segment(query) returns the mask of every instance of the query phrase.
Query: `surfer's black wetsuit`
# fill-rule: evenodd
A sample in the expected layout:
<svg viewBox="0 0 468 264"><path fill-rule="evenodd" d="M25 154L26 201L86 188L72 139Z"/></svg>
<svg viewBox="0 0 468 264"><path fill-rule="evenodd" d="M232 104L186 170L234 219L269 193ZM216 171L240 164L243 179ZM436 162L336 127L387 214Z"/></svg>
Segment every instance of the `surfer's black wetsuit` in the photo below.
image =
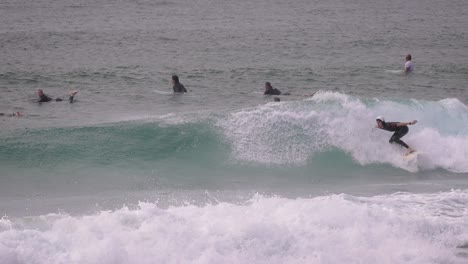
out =
<svg viewBox="0 0 468 264"><path fill-rule="evenodd" d="M389 143L397 142L395 143L399 144L405 148L409 148L409 146L404 142L399 138L401 138L408 133L409 129L408 126L399 126L398 128L397 123L399 122L382 122L383 127L381 129L387 130L388 131L395 132L390 139Z"/></svg>
<svg viewBox="0 0 468 264"><path fill-rule="evenodd" d="M55 100L49 97L45 94L44 93L41 97L40 95L38 102L48 102L53 100ZM69 102L72 103L73 103L74 99L74 96L71 96L70 94L69 98ZM55 101L60 102L58 101L63 101L63 99L61 98L56 98Z"/></svg>
<svg viewBox="0 0 468 264"><path fill-rule="evenodd" d="M48 102L52 100L53 100L53 99L49 97L45 94L44 93L41 97L40 95L38 102Z"/></svg>
<svg viewBox="0 0 468 264"><path fill-rule="evenodd" d="M186 93L187 91L184 86L180 83L175 83L173 87L174 93Z"/></svg>
<svg viewBox="0 0 468 264"><path fill-rule="evenodd" d="M277 89L272 87L269 89L265 90L264 95L281 95L281 92Z"/></svg>

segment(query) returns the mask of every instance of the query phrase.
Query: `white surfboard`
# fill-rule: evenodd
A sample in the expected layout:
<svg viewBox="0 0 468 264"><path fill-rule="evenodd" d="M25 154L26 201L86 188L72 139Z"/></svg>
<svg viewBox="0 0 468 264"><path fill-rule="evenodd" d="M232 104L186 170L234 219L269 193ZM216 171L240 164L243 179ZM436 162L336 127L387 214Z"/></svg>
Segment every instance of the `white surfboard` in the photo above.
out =
<svg viewBox="0 0 468 264"><path fill-rule="evenodd" d="M170 95L174 93L171 91L166 91L156 90L155 88L154 92L159 94L166 95Z"/></svg>
<svg viewBox="0 0 468 264"><path fill-rule="evenodd" d="M385 70L386 73L391 74L398 75L402 75L406 72L403 70Z"/></svg>
<svg viewBox="0 0 468 264"><path fill-rule="evenodd" d="M415 151L409 154L407 154L403 156L404 159L409 161L414 160L416 160L421 153L422 152Z"/></svg>

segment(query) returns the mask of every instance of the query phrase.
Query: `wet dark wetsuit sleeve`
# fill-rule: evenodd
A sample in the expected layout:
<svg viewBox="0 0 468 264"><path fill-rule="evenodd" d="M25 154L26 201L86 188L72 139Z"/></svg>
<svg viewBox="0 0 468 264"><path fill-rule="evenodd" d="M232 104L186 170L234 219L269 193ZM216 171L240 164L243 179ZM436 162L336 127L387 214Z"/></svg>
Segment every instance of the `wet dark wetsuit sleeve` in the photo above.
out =
<svg viewBox="0 0 468 264"><path fill-rule="evenodd" d="M187 91L183 85L179 83L176 84L175 83L173 87L174 93L184 93L184 92L186 93Z"/></svg>
<svg viewBox="0 0 468 264"><path fill-rule="evenodd" d="M266 90L265 89L264 95L281 95L281 93L278 89L274 88Z"/></svg>
<svg viewBox="0 0 468 264"><path fill-rule="evenodd" d="M40 96L38 102L48 102L52 100L52 98L51 98L44 94L45 95Z"/></svg>

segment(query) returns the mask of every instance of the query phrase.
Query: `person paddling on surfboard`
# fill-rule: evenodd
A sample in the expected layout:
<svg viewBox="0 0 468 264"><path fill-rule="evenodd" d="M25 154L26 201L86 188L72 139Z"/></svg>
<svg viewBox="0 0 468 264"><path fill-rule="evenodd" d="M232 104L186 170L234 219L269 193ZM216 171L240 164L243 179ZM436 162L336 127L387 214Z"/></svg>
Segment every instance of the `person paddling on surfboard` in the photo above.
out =
<svg viewBox="0 0 468 264"><path fill-rule="evenodd" d="M64 101L62 100L64 99L60 98L53 99L45 94L42 89L38 89L37 94L39 98L37 102L48 102L54 100L58 102L59 101ZM69 95L69 102L72 103L73 103L74 99L74 97L78 91L71 91Z"/></svg>
<svg viewBox="0 0 468 264"><path fill-rule="evenodd" d="M12 113L0 113L0 116L17 117L21 117L24 115L20 112L14 112Z"/></svg>
<svg viewBox="0 0 468 264"><path fill-rule="evenodd" d="M396 143L409 150L406 154L407 155L416 151L409 147L406 143L401 140L402 137L407 134L409 130L408 125L413 125L417 123L417 119L409 122L385 122L385 120L383 116L378 116L376 119L376 124L377 122L376 128L378 128L389 131L394 132L395 132L392 136L389 141L389 143Z"/></svg>

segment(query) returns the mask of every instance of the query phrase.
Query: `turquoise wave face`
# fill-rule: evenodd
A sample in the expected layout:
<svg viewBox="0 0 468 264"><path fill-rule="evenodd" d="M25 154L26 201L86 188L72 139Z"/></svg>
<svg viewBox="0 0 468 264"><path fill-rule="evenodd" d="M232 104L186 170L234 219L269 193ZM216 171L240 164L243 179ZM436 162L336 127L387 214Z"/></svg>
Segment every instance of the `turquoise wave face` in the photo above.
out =
<svg viewBox="0 0 468 264"><path fill-rule="evenodd" d="M3 144L1 152L3 163L17 164L20 159L23 166L37 166L43 163L54 164L72 161L79 161L92 165L105 165L128 166L135 162L155 162L167 159L185 159L189 157L196 157L201 158L208 153L219 152L221 148L225 148L215 130L204 124L185 124L169 126L159 123L142 123L126 122L104 126L40 129L24 132L6 139Z"/></svg>
<svg viewBox="0 0 468 264"><path fill-rule="evenodd" d="M204 188L211 189L215 186L228 184L223 181L219 183L212 181L222 170L222 165L228 158L229 150L212 127L204 123L193 123L169 125L159 122L124 122L106 125L87 127L54 128L30 130L6 137L0 144L0 192L5 204L0 203L0 208L7 208L20 199L27 199L14 207L14 211L25 207L34 208L37 200L59 197L76 197L97 195L101 197L117 196L126 197L123 193L153 190ZM119 198L117 204L122 204L124 198Z"/></svg>

